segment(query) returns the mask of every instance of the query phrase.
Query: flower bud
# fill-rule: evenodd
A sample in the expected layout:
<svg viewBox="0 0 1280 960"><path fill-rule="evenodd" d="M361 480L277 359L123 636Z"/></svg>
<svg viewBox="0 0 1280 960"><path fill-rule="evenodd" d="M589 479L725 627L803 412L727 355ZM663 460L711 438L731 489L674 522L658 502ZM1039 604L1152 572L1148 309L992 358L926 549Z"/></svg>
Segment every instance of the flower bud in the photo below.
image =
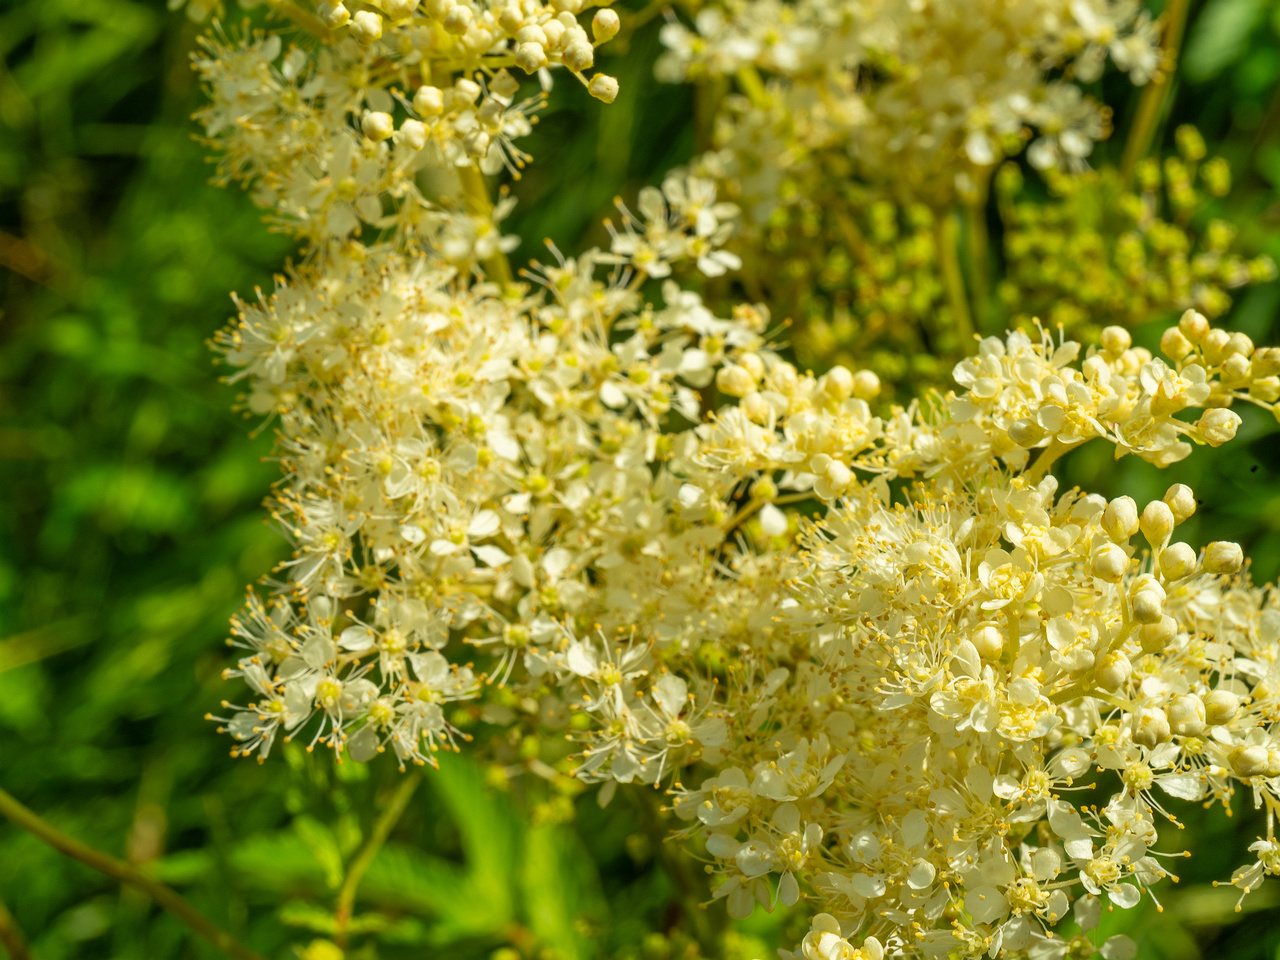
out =
<svg viewBox="0 0 1280 960"><path fill-rule="evenodd" d="M588 69L594 65L594 52L592 46L586 40L572 43L567 46L562 55L563 64L574 72L581 72Z"/></svg>
<svg viewBox="0 0 1280 960"><path fill-rule="evenodd" d="M359 43L368 44L380 39L382 33L382 19L376 12L365 10L355 14L350 23L350 33Z"/></svg>
<svg viewBox="0 0 1280 960"><path fill-rule="evenodd" d="M530 43L533 43L545 48L549 45L549 40L544 30L540 25L531 23L520 28L516 34L515 38L518 45Z"/></svg>
<svg viewBox="0 0 1280 960"><path fill-rule="evenodd" d="M458 4L446 14L441 22L445 31L456 36L460 36L466 33L473 20L473 13L470 7Z"/></svg>
<svg viewBox="0 0 1280 960"><path fill-rule="evenodd" d="M1129 564L1129 557L1123 549L1115 544L1108 544L1099 548L1093 555L1091 563L1091 571L1093 576L1111 583L1120 583Z"/></svg>
<svg viewBox="0 0 1280 960"><path fill-rule="evenodd" d="M882 387L880 379L875 373L869 370L861 370L854 374L853 383L853 396L862 400L871 400L878 396Z"/></svg>
<svg viewBox="0 0 1280 960"><path fill-rule="evenodd" d="M393 20L402 20L412 15L417 6L418 0L381 0L381 6L385 13Z"/></svg>
<svg viewBox="0 0 1280 960"><path fill-rule="evenodd" d="M739 405L744 414L753 422L759 424L767 423L773 410L768 401L758 392L753 390L745 395L741 400Z"/></svg>
<svg viewBox="0 0 1280 960"><path fill-rule="evenodd" d="M716 374L715 381L717 389L728 396L740 398L755 390L755 380L748 371L741 366L734 364L727 364L719 369Z"/></svg>
<svg viewBox="0 0 1280 960"><path fill-rule="evenodd" d="M1232 354L1227 357L1222 364L1220 378L1225 386L1238 387L1248 382L1251 376L1251 364L1249 358L1240 354Z"/></svg>
<svg viewBox="0 0 1280 960"><path fill-rule="evenodd" d="M546 42L550 50L559 46L565 33L565 27L563 23L558 20L545 21L541 26L546 38Z"/></svg>
<svg viewBox="0 0 1280 960"><path fill-rule="evenodd" d="M1182 523L1195 513L1196 507L1196 501L1191 488L1183 484L1174 484L1168 490L1164 496L1163 500L1170 508L1176 523Z"/></svg>
<svg viewBox="0 0 1280 960"><path fill-rule="evenodd" d="M1243 565L1243 553L1241 548L1237 543L1225 541L1215 541L1206 546L1203 564L1205 571L1212 574L1234 574L1240 571Z"/></svg>
<svg viewBox="0 0 1280 960"><path fill-rule="evenodd" d="M427 129L424 124L419 121L407 118L402 124L400 130L400 140L407 146L415 150L420 150L425 146L427 137Z"/></svg>
<svg viewBox="0 0 1280 960"><path fill-rule="evenodd" d="M1230 336L1225 330L1218 328L1208 330L1201 343L1201 350L1210 365L1217 365L1226 355L1226 351L1230 341Z"/></svg>
<svg viewBox="0 0 1280 960"><path fill-rule="evenodd" d="M1251 338L1243 332L1235 332L1230 335L1223 349L1224 355L1228 357L1235 356L1251 357L1255 350L1255 346Z"/></svg>
<svg viewBox="0 0 1280 960"><path fill-rule="evenodd" d="M1170 723L1164 711L1159 708L1143 708L1139 713L1135 714L1133 719L1132 736L1135 743L1152 748L1169 741L1171 737Z"/></svg>
<svg viewBox="0 0 1280 960"><path fill-rule="evenodd" d="M988 623L978 627L971 636L971 640L980 657L989 661L994 661L999 659L1003 650L1004 638L1002 632L995 624Z"/></svg>
<svg viewBox="0 0 1280 960"><path fill-rule="evenodd" d="M588 86L588 91L591 96L606 103L612 103L617 97L619 90L618 81L613 77L603 74L596 74L591 80Z"/></svg>
<svg viewBox="0 0 1280 960"><path fill-rule="evenodd" d="M1241 422L1241 418L1231 410L1223 408L1213 408L1206 411L1195 424L1201 438L1211 446L1217 447L1229 441L1235 437L1239 426Z"/></svg>
<svg viewBox="0 0 1280 960"><path fill-rule="evenodd" d="M394 124L391 116L385 112L369 111L364 114L361 123L362 129L366 137L376 142L389 139L394 131Z"/></svg>
<svg viewBox="0 0 1280 960"><path fill-rule="evenodd" d="M1269 763L1269 751L1264 745L1239 745L1229 755L1229 761L1234 771L1239 777L1248 778L1265 774Z"/></svg>
<svg viewBox="0 0 1280 960"><path fill-rule="evenodd" d="M1121 543L1127 541L1139 528L1139 518L1135 502L1131 497L1121 496L1109 502L1102 515L1101 524L1103 530L1114 542Z"/></svg>
<svg viewBox="0 0 1280 960"><path fill-rule="evenodd" d="M1163 615L1164 591L1154 584L1139 591L1132 598L1133 615L1135 620L1144 625L1157 624Z"/></svg>
<svg viewBox="0 0 1280 960"><path fill-rule="evenodd" d="M592 21L592 30L595 40L599 43L605 43L618 34L620 27L620 20L618 15L613 9L603 8L596 12Z"/></svg>
<svg viewBox="0 0 1280 960"><path fill-rule="evenodd" d="M456 4L456 0L425 0L426 9L429 15L434 19L441 20L453 9Z"/></svg>
<svg viewBox="0 0 1280 960"><path fill-rule="evenodd" d="M834 367L823 376L818 383L818 391L831 400L838 403L842 402L852 396L854 388L854 379L852 374L846 367L838 365Z"/></svg>
<svg viewBox="0 0 1280 960"><path fill-rule="evenodd" d="M1113 325L1104 328L1100 335L1100 342L1104 350L1112 360L1117 358L1132 346L1132 339L1130 333L1122 327Z"/></svg>
<svg viewBox="0 0 1280 960"><path fill-rule="evenodd" d="M1161 351L1175 361L1180 361L1191 353L1193 349L1192 345L1177 327L1167 328L1161 338Z"/></svg>
<svg viewBox="0 0 1280 960"><path fill-rule="evenodd" d="M1120 689L1128 682L1132 672L1132 667L1129 660L1123 653L1116 651L1106 656L1098 665L1095 670L1095 678L1100 687L1106 690L1113 691Z"/></svg>
<svg viewBox="0 0 1280 960"><path fill-rule="evenodd" d="M1192 344L1197 344L1209 333L1210 327L1206 318L1201 314L1193 309L1187 309L1179 320L1178 329Z"/></svg>
<svg viewBox="0 0 1280 960"><path fill-rule="evenodd" d="M852 482L853 476L849 468L839 461L832 461L823 473L826 481L834 491L838 493L848 488Z"/></svg>
<svg viewBox="0 0 1280 960"><path fill-rule="evenodd" d="M581 12L583 4L581 0L553 0L552 4L559 14L573 16Z"/></svg>
<svg viewBox="0 0 1280 960"><path fill-rule="evenodd" d="M440 115L443 111L443 93L439 88L429 85L424 85L419 88L415 94L413 101L413 108L420 116L431 117Z"/></svg>
<svg viewBox="0 0 1280 960"><path fill-rule="evenodd" d="M533 42L526 42L518 45L516 50L515 59L516 64L527 73L531 74L536 72L548 63L545 48L540 44Z"/></svg>
<svg viewBox="0 0 1280 960"><path fill-rule="evenodd" d="M1171 544L1160 552L1159 559L1161 573L1168 580L1178 580L1190 575L1197 569L1197 558L1196 553L1190 545L1183 542L1177 542Z"/></svg>
<svg viewBox="0 0 1280 960"><path fill-rule="evenodd" d="M1019 446L1030 447L1044 439L1046 432L1036 421L1029 418L1023 418L1015 421L1009 428L1010 439Z"/></svg>
<svg viewBox="0 0 1280 960"><path fill-rule="evenodd" d="M1204 699L1206 723L1213 726L1227 724L1237 715L1240 705L1240 698L1229 690L1219 689L1207 694Z"/></svg>
<svg viewBox="0 0 1280 960"><path fill-rule="evenodd" d="M463 77L456 81L453 88L455 104L473 104L482 91L481 86L469 78Z"/></svg>
<svg viewBox="0 0 1280 960"><path fill-rule="evenodd" d="M1144 508L1140 521L1140 527L1144 536L1153 548L1165 542L1171 534L1175 526L1175 521L1172 511L1167 504L1162 501L1152 501Z"/></svg>
<svg viewBox="0 0 1280 960"><path fill-rule="evenodd" d="M347 24L351 18L348 8L341 2L335 3L322 3L317 10L318 17L327 28L336 30Z"/></svg>
<svg viewBox="0 0 1280 960"><path fill-rule="evenodd" d="M1163 615L1155 622L1143 625L1139 631L1139 643L1144 653L1158 653L1165 649L1177 636L1178 630L1176 621L1168 615Z"/></svg>
<svg viewBox="0 0 1280 960"><path fill-rule="evenodd" d="M765 366L758 354L750 352L743 352L737 359L737 363L751 375L757 383L765 376Z"/></svg>
<svg viewBox="0 0 1280 960"><path fill-rule="evenodd" d="M1193 694L1176 696L1169 705L1167 713L1172 734L1182 736L1200 736L1206 728L1205 718L1206 714L1205 706L1199 697Z"/></svg>

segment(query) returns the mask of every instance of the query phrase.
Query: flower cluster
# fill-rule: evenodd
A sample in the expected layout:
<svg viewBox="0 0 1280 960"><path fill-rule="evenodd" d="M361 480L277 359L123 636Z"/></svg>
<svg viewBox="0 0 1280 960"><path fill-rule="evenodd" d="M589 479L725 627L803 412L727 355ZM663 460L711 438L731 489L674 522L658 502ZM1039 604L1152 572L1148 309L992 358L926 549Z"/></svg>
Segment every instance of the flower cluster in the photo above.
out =
<svg viewBox="0 0 1280 960"><path fill-rule="evenodd" d="M621 209L608 246L512 275L484 174L526 161L514 145L539 98L520 101L517 75L563 65L609 102L617 85L595 74L580 2L382 2L355 10L328 1L318 9L320 49L285 48L275 36L211 42L197 64L213 102L201 116L224 166L305 243L303 263L250 301L216 341L251 414L275 420L283 473L269 508L295 550L232 623L248 700L220 719L239 753L264 759L279 738L303 737L357 763L391 752L404 768L464 741L448 705L500 691L576 741L578 779L599 785L602 804L628 783L667 788L681 836L708 856L730 914L807 900L815 916L792 958L839 960L1069 952L1053 928L1067 917L1092 930L1103 901L1129 908L1170 872L1154 848L1173 799L1225 804L1242 787L1271 813L1280 807L1280 595L1250 583L1239 546L1178 539L1197 501L1182 484L1146 505L1061 488L1051 469L1061 455L1092 440L1163 467L1236 435L1236 400L1277 411L1280 355L1189 310L1160 339L1161 359L1110 325L1095 348L1038 330L988 338L953 368L954 389L893 405L873 369L800 370L777 348L768 308L744 303L719 313L674 279L685 262L714 278L740 267L724 246L740 213L707 178L677 174ZM927 20L892 5L744 4L698 16L698 34L670 25L665 70L735 72L749 88L758 68L784 77L761 94L825 145L860 112L857 163L898 152L927 174L948 141L964 145L970 165L989 167L1024 122L1041 127L1038 156L1085 155L1061 115L1030 115L1079 89L1044 72L1067 67L1086 79L1108 54L1141 80L1155 68L1146 21L1127 5L1045 3L932 9ZM938 105L935 136L890 120L939 90L914 72L937 61L940 78L976 100ZM1272 819L1233 881L1245 894L1280 866ZM984 87L937 49L959 50L983 23ZM592 17L595 43L619 32L607 8ZM1129 960L1133 945L1115 937L1102 948L1107 960Z"/></svg>
<svg viewBox="0 0 1280 960"><path fill-rule="evenodd" d="M1159 313L1193 307L1213 320L1231 305L1230 289L1273 279L1277 268L1267 256L1246 259L1236 251L1235 229L1225 220L1213 219L1198 230L1191 219L1205 207L1205 196L1222 197L1230 187L1230 169L1221 157L1205 161L1205 144L1193 126L1177 130L1178 157L1142 160L1135 172L1136 187L1125 189L1116 170L1110 167L1075 176L1048 173L1052 203L1035 203L1022 196L1022 175L1012 163L1002 168L994 180L1005 230L1004 250L1009 270L998 294L1016 324L1035 317L1085 336L1109 324L1130 326Z"/></svg>
<svg viewBox="0 0 1280 960"><path fill-rule="evenodd" d="M993 0L957 4L806 0L794 3L738 1L698 8L691 27L673 18L662 32L667 52L658 65L659 78L672 81L732 75L742 92L724 101L717 140L752 206L767 209L782 201L776 189L783 176L802 181L825 179L821 168L833 157L851 157L855 173L865 181L886 187L894 197L944 205L957 195L972 194L1000 159L1020 152L1029 138L1028 158L1035 167L1078 169L1107 129L1107 111L1074 83L1097 80L1108 58L1140 85L1161 68L1155 25L1135 2L1040 0L1012 5Z"/></svg>

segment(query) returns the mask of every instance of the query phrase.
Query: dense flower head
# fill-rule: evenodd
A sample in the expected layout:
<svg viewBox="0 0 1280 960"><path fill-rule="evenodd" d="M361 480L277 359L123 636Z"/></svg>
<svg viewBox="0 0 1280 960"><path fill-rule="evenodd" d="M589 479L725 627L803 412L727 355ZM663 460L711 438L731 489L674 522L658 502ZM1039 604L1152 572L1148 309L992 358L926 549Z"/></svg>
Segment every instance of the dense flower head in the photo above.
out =
<svg viewBox="0 0 1280 960"><path fill-rule="evenodd" d="M866 364L810 371L790 363L766 304L715 309L678 281L689 271L720 278L742 264L725 246L744 212L702 168L674 174L620 207L608 246L511 273L499 225L511 200L490 204L484 177L527 161L516 146L542 96L520 100L517 76L562 66L609 103L617 81L592 69L594 48L619 33L618 17L569 1L383 3L318 7L318 47L285 49L277 36L211 40L197 66L213 101L201 116L223 167L304 244L303 262L249 300L216 341L249 414L275 423L283 473L268 506L294 551L232 622L236 676L251 692L221 720L238 753L265 759L280 738L303 738L345 760L427 764L465 741L450 705L503 692L576 743L575 774L607 804L621 784L666 789L678 833L708 858L730 915L807 901L813 924L789 958L844 960L1068 952L1056 924L1095 928L1102 903L1131 908L1172 872L1155 844L1182 800L1224 805L1241 789L1271 813L1280 803L1280 597L1252 583L1239 545L1178 538L1197 501L1181 483L1147 504L1062 488L1051 469L1063 454L1092 441L1163 467L1235 437L1237 400L1277 411L1280 354L1187 309L1153 353L1111 324L1091 347L1037 326L975 341L951 372L952 387L895 404ZM1103 116L1059 71L1090 80L1108 56L1140 82L1159 66L1136 5L1044 2L1027 5L735 4L698 13L696 33L671 21L665 73L736 73L758 98L758 131L786 116L815 139L888 176L956 172L944 149L964 149L970 173L1016 148L1024 123L1040 129L1030 159L1045 167L1085 156ZM1280 868L1272 819L1232 881L1244 895ZM966 84L973 65L939 55L984 30L983 63L1002 67ZM961 99L936 104L937 130L900 122L945 82ZM1114 937L1102 948L1106 960L1130 960L1133 944ZM908 184L949 193L963 183L955 177Z"/></svg>

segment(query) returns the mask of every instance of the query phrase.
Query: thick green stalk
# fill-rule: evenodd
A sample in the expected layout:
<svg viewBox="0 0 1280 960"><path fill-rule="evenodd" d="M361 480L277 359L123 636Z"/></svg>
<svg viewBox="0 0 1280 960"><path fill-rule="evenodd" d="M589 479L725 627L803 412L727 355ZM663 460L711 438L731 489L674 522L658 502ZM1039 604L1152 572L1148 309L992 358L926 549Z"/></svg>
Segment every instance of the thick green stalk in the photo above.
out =
<svg viewBox="0 0 1280 960"><path fill-rule="evenodd" d="M973 321L960 264L958 247L960 236L959 226L955 213L947 211L935 213L934 223L935 243L949 302L952 309L955 335L961 352L967 355L971 350L974 331Z"/></svg>
<svg viewBox="0 0 1280 960"><path fill-rule="evenodd" d="M58 851L120 882L139 889L196 933L235 960L266 960L262 956L236 940L197 911L172 889L148 877L132 865L103 853L59 831L0 788L0 814Z"/></svg>
<svg viewBox="0 0 1280 960"><path fill-rule="evenodd" d="M1145 87L1123 151L1120 169L1122 183L1127 185L1131 180L1138 163L1148 152L1166 100L1176 66L1189 9L1189 0L1169 0L1164 15L1165 21L1161 47L1163 63Z"/></svg>
<svg viewBox="0 0 1280 960"><path fill-rule="evenodd" d="M467 211L474 216L487 220L492 212L493 208L484 175L476 164L457 168L462 187L464 203ZM489 280L499 283L504 292L514 286L514 277L507 257L500 250L482 262Z"/></svg>
<svg viewBox="0 0 1280 960"><path fill-rule="evenodd" d="M338 895L335 912L337 945L345 950L347 939L347 929L351 919L355 897L359 884L377 853L400 818L422 778L421 771L415 771L404 778L376 823L370 836L349 867Z"/></svg>

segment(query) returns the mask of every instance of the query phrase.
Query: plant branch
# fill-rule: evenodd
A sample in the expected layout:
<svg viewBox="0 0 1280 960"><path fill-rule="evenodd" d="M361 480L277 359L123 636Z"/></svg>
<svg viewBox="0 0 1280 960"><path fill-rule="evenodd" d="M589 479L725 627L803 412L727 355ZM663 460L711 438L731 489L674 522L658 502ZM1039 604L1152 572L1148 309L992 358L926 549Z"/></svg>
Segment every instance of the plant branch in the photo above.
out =
<svg viewBox="0 0 1280 960"><path fill-rule="evenodd" d="M25 939L16 921L9 912L3 900L0 898L0 944L8 954L9 960L32 960L32 956L29 950Z"/></svg>
<svg viewBox="0 0 1280 960"><path fill-rule="evenodd" d="M356 893L363 876L403 813L409 801L422 779L422 771L416 771L404 778L376 823L371 834L348 868L336 901L336 943L342 950L346 948L348 927L350 922Z"/></svg>
<svg viewBox="0 0 1280 960"><path fill-rule="evenodd" d="M235 960L266 960L262 956L236 940L197 911L172 889L150 878L133 866L99 851L56 829L0 788L0 814L56 850L120 882L139 889L196 933Z"/></svg>
<svg viewBox="0 0 1280 960"><path fill-rule="evenodd" d="M952 309L955 332L961 353L968 354L972 343L974 328L960 265L958 249L959 241L959 227L955 214L951 212L940 212L935 214L934 223L935 243L950 305Z"/></svg>
<svg viewBox="0 0 1280 960"><path fill-rule="evenodd" d="M467 212L488 222L493 209L484 175L476 164L457 168L462 187L464 204ZM499 248L494 254L482 262L489 278L499 284L504 292L514 286L514 279L508 259Z"/></svg>
<svg viewBox="0 0 1280 960"><path fill-rule="evenodd" d="M1162 63L1144 89L1134 121L1125 144L1120 167L1121 182L1125 185L1129 184L1139 161L1147 154L1166 101L1167 95L1176 66L1189 11L1189 0L1169 0L1164 15L1165 21L1161 47Z"/></svg>

